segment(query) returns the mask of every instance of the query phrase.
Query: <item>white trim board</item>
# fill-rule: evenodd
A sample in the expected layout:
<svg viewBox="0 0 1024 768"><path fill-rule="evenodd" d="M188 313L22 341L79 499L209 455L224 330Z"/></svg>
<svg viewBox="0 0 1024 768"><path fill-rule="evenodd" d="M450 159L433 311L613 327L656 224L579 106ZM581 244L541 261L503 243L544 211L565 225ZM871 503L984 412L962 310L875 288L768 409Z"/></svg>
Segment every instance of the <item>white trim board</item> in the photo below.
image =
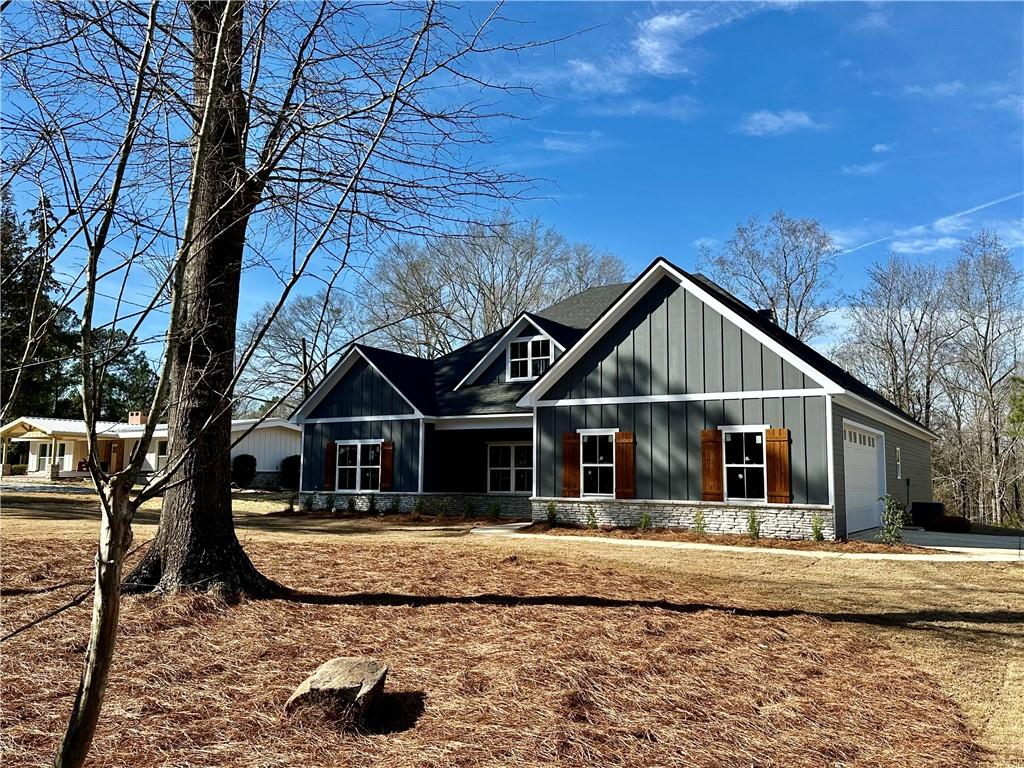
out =
<svg viewBox="0 0 1024 768"><path fill-rule="evenodd" d="M561 356L519 401L519 406L532 406L540 400L540 396L563 376L611 328L663 277L670 277L686 290L755 339L823 387L821 394L843 393L843 388L805 360L784 347L712 295L664 259L658 259L634 285L622 295L584 335L580 340Z"/></svg>
<svg viewBox="0 0 1024 768"><path fill-rule="evenodd" d="M821 388L805 389L763 390L676 394L580 398L566 398L554 400L539 400L534 404L537 407L630 404L635 403L656 403L756 399L792 397L827 397L826 391Z"/></svg>
<svg viewBox="0 0 1024 768"><path fill-rule="evenodd" d="M313 410L344 376L352 366L357 356L362 359L390 386L394 389L413 411L410 416L419 417L423 415L407 396L355 345L349 350L327 375L293 415L292 420L299 423L303 421L314 421L305 419L305 416Z"/></svg>
<svg viewBox="0 0 1024 768"><path fill-rule="evenodd" d="M901 417L887 409L875 404L859 395L847 391L836 396L837 404L861 415L867 416L895 429L912 433L930 442L937 440L937 436L929 430L906 419Z"/></svg>
<svg viewBox="0 0 1024 768"><path fill-rule="evenodd" d="M423 416L412 414L396 414L394 415L360 416L342 417L324 417L307 419L303 419L301 423L306 424L339 423L360 422L396 421L403 420L420 420Z"/></svg>
<svg viewBox="0 0 1024 768"><path fill-rule="evenodd" d="M503 354L509 341L517 337L521 331L520 327L526 322L538 332L530 338L546 338L551 342L553 352L555 348L564 352L564 347L541 328L524 311L507 330L454 387L453 391L458 391L465 383L471 383L492 363L496 360L499 354ZM508 365L506 361L506 375L508 372ZM527 379L516 379L522 381Z"/></svg>

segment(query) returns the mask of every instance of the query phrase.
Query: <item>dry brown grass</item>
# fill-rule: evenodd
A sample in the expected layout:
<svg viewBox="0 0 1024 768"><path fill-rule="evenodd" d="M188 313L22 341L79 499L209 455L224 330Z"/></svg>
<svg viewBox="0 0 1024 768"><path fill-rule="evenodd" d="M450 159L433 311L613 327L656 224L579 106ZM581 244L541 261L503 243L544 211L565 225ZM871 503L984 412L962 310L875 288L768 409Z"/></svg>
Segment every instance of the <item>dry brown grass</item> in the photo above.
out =
<svg viewBox="0 0 1024 768"><path fill-rule="evenodd" d="M880 543L855 540L825 541L798 540L767 537L752 539L748 535L723 533L701 534L691 530L659 528L643 531L633 528L592 529L550 525L545 523L535 523L528 528L522 529L523 533L542 533L569 536L596 536L622 539L670 541L746 547L757 547L855 553L892 553L897 554L934 552L926 548L910 545L888 545Z"/></svg>
<svg viewBox="0 0 1024 768"><path fill-rule="evenodd" d="M725 604L703 588L607 564L583 564L489 548L324 540L317 543L249 542L252 558L266 573L297 588L330 596L226 606L206 597L126 599L116 663L92 757L92 765L171 766L202 765L569 766L966 766L977 757L963 715L928 676L861 632L812 617L771 609L743 594ZM4 764L25 765L47 762L70 707L86 637L89 610L77 607L5 644L2 662ZM388 687L393 714L367 734L347 736L315 723L298 723L282 718L283 702L301 679L327 657L351 654L375 655L392 666ZM19 538L4 547L3 624L8 629L64 601L88 580L89 542Z"/></svg>

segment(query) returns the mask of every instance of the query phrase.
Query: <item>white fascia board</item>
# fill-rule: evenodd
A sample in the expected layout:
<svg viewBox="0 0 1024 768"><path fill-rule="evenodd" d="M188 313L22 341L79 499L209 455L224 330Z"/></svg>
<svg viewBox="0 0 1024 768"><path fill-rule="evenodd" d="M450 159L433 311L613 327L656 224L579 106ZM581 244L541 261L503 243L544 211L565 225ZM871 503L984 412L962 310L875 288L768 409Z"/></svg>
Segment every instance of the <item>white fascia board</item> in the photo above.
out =
<svg viewBox="0 0 1024 768"><path fill-rule="evenodd" d="M823 388L803 388L797 389L762 390L650 395L568 398L552 400L539 400L535 402L535 407L586 405L616 405L646 403L661 403L721 400L738 400L795 397L824 397L828 396Z"/></svg>
<svg viewBox="0 0 1024 768"><path fill-rule="evenodd" d="M564 352L564 347L560 344L528 317L524 312L480 359L455 387L453 391L458 391L465 383L470 383L497 358L499 354L503 353L508 341L520 334L524 323L528 324L536 330L536 335L542 336L550 341L553 346Z"/></svg>
<svg viewBox="0 0 1024 768"><path fill-rule="evenodd" d="M865 415L889 426L915 435L930 442L935 442L939 438L935 433L898 415L887 409L849 391L836 396L836 403L860 414Z"/></svg>
<svg viewBox="0 0 1024 768"><path fill-rule="evenodd" d="M275 428L275 427L284 428L298 432L300 429L299 425L293 423L286 419L274 417L263 419L242 419L232 420L231 429L234 432L240 431L246 429L255 424L254 429Z"/></svg>
<svg viewBox="0 0 1024 768"><path fill-rule="evenodd" d="M388 385L392 387L413 410L412 417L422 417L423 415L419 410L391 380L364 354L357 347L353 346L304 402L291 418L296 423L301 423L305 421L305 416L313 410L350 369L357 357L365 361Z"/></svg>
<svg viewBox="0 0 1024 768"><path fill-rule="evenodd" d="M836 394L845 390L806 361L791 352L731 309L665 261L660 259L648 270L646 275L622 296L602 318L585 333L581 339L559 358L520 400L517 404L523 407L533 407L542 394L566 372L663 277L668 276L675 280L686 290L765 346L822 386L821 394Z"/></svg>

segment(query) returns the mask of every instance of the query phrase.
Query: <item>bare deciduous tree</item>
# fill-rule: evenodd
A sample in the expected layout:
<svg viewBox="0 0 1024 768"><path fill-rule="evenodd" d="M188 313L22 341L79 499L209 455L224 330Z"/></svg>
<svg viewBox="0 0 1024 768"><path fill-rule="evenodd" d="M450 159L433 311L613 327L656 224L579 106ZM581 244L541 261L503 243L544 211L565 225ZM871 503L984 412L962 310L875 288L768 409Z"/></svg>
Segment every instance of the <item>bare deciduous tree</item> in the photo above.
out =
<svg viewBox="0 0 1024 768"><path fill-rule="evenodd" d="M699 262L712 278L752 306L771 310L780 326L803 341L812 340L827 331L826 318L834 309L828 296L839 250L828 233L813 218L794 219L779 210L766 223L755 217L737 225L733 235L717 254L704 244L700 249Z"/></svg>
<svg viewBox="0 0 1024 768"><path fill-rule="evenodd" d="M623 282L627 272L622 260L585 244L571 243L561 234L535 220L520 224L506 214L486 224L472 226L463 232L416 241L400 242L380 259L366 287L373 299L369 304L371 324L381 327L382 343L403 352L424 357L437 357L509 324L524 311L536 310L592 286Z"/></svg>
<svg viewBox="0 0 1024 768"><path fill-rule="evenodd" d="M316 270L322 283L332 285L354 252L369 254L384 237L426 236L477 217L479 210L514 193L521 178L477 164L464 149L486 139L488 118L502 116L482 94L508 95L511 89L476 75L469 63L477 57L529 47L491 40L501 21L499 7L478 21L468 13L454 21L432 3L384 7L335 3L217 2L202 0L143 8L133 3L85 4L57 1L5 9L3 47L5 86L5 186L32 180L60 190L57 228L68 222L66 241L51 252L54 260L66 254L78 271L65 282L63 301L81 303L80 356L89 469L102 501L92 628L80 685L55 764L82 765L98 721L117 630L123 567L135 511L146 499L165 494L158 535L134 577L135 587L214 590L230 596L277 594L282 589L254 569L234 534L229 487L230 423L237 383L300 279ZM94 344L99 328L124 329L127 338L159 339L160 374L148 408L149 420L125 467L109 472L100 466L96 423L105 367L113 353ZM280 293L237 358L235 330L242 273L248 269L277 284ZM170 457L165 468L144 479L140 469L157 421L166 406L169 415ZM143 282L146 261L155 279Z"/></svg>

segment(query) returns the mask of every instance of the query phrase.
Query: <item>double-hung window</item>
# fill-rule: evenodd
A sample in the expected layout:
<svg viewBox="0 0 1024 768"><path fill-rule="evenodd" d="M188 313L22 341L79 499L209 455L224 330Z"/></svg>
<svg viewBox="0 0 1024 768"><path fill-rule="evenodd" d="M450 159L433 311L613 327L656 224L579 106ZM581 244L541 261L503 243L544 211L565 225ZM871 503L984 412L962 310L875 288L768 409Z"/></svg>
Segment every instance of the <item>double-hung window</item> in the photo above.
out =
<svg viewBox="0 0 1024 768"><path fill-rule="evenodd" d="M744 500L767 501L765 482L765 426L737 426L735 427L722 427L724 446L724 463L726 500Z"/></svg>
<svg viewBox="0 0 1024 768"><path fill-rule="evenodd" d="M550 340L542 336L526 339L518 339L509 343L508 350L508 381L533 379L538 377L550 366L552 353Z"/></svg>
<svg viewBox="0 0 1024 768"><path fill-rule="evenodd" d="M615 430L580 430L581 446L580 456L581 460L581 496L614 497L615 491Z"/></svg>
<svg viewBox="0 0 1024 768"><path fill-rule="evenodd" d="M156 466L157 470L162 470L167 466L168 453L167 448L168 444L168 440L159 440L157 443L157 447Z"/></svg>
<svg viewBox="0 0 1024 768"><path fill-rule="evenodd" d="M488 493L531 493L533 481L532 456L532 446L528 443L512 443L508 444L488 444Z"/></svg>
<svg viewBox="0 0 1024 768"><path fill-rule="evenodd" d="M36 471L45 471L49 467L51 455L51 443L41 443L38 448Z"/></svg>
<svg viewBox="0 0 1024 768"><path fill-rule="evenodd" d="M368 441L338 441L337 448L336 489L340 491L380 491L381 440L370 440Z"/></svg>

